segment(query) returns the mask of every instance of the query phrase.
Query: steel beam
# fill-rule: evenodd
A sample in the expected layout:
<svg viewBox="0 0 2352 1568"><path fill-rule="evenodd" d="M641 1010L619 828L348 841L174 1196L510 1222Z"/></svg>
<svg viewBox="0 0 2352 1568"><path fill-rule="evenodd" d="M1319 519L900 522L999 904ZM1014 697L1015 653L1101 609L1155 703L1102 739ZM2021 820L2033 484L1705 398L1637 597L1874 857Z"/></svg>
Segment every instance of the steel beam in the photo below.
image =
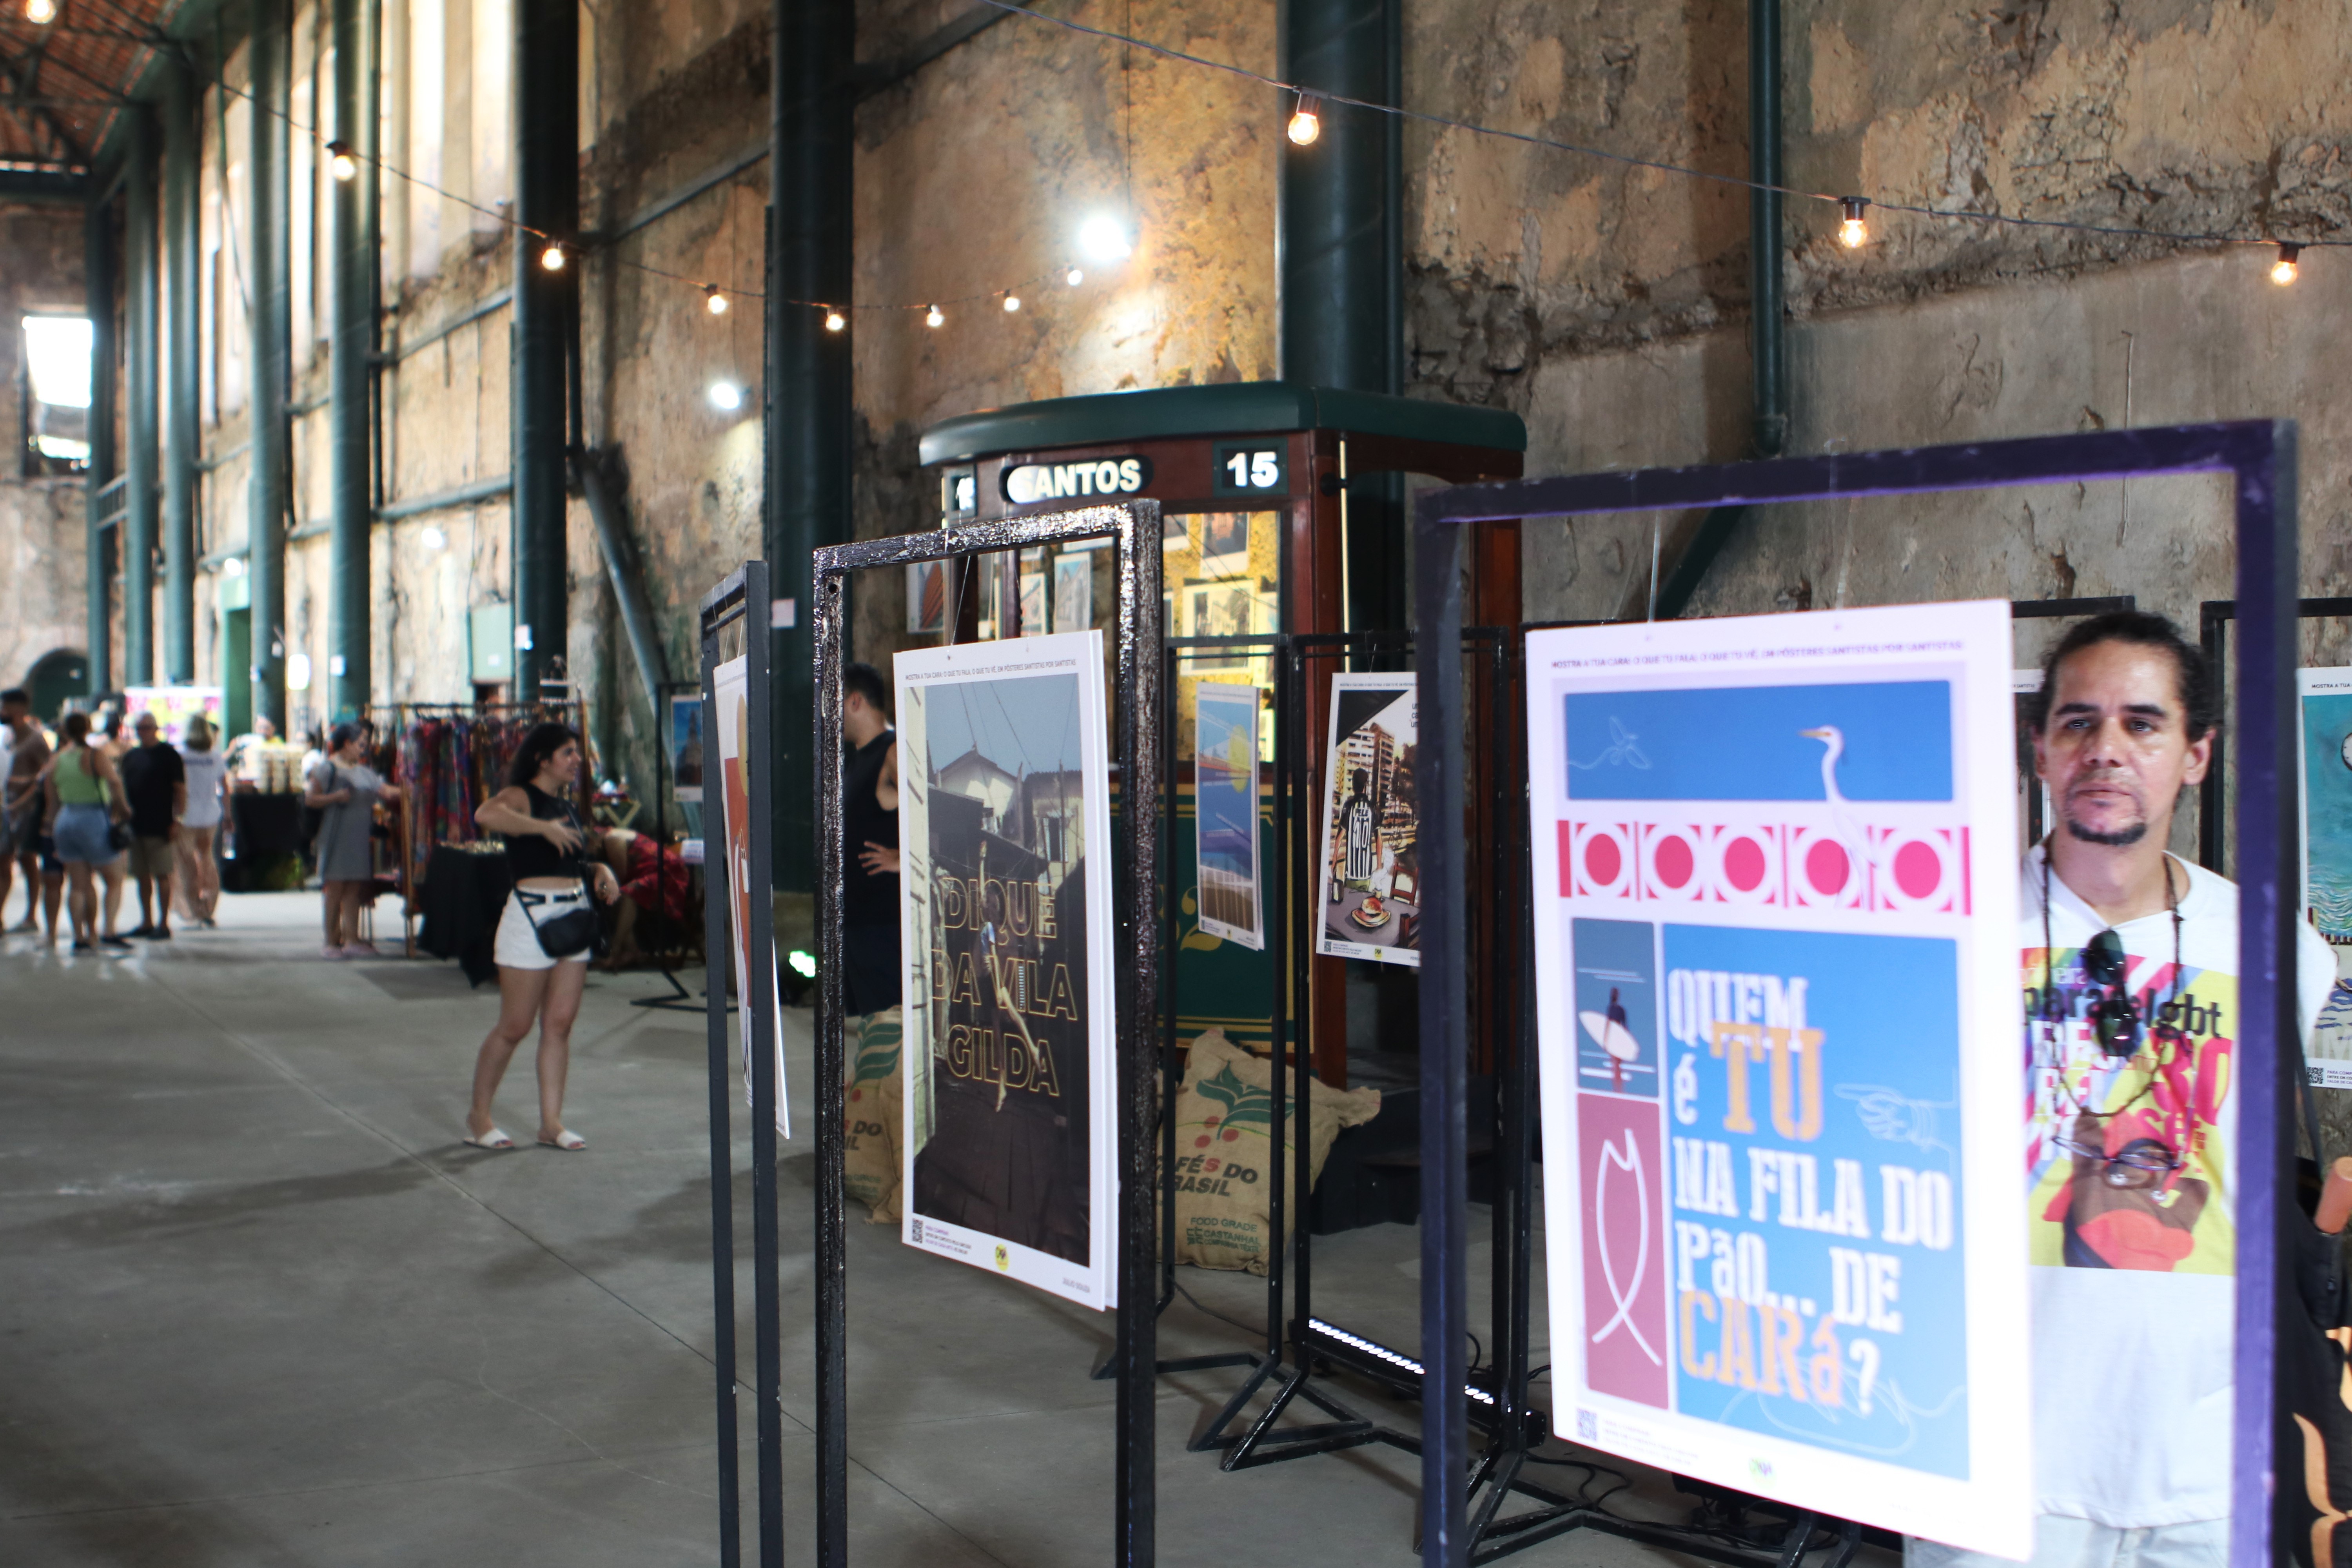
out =
<svg viewBox="0 0 2352 1568"><path fill-rule="evenodd" d="M162 666L166 681L187 684L195 679L194 610L195 508L200 456L197 259L200 250L198 189L201 154L200 87L190 67L173 51L167 61L162 117L163 330L161 337L162 525L164 563Z"/></svg>
<svg viewBox="0 0 2352 1568"><path fill-rule="evenodd" d="M251 715L257 721L267 716L284 735L289 719L286 701L285 561L291 472L289 401L290 314L288 206L290 0L252 0L249 58L249 210L247 228L251 307L249 409L252 451L247 527L248 547Z"/></svg>
<svg viewBox="0 0 2352 1568"><path fill-rule="evenodd" d="M350 149L360 163L357 178L331 183L333 295L330 373L330 710L336 721L362 717L372 699L372 566L370 539L373 491L371 396L377 314L375 289L380 178L375 157L378 80L373 57L378 30L376 0L332 0L331 28L336 61L333 86L335 139Z"/></svg>
<svg viewBox="0 0 2352 1568"><path fill-rule="evenodd" d="M578 8L575 0L516 0L514 13L515 216L523 228L515 237L511 367L512 571L517 640L513 694L520 700L537 700L543 681L567 671L568 618L566 452L568 389L566 351L579 272ZM562 247L563 266L551 270L542 258L551 241Z"/></svg>
<svg viewBox="0 0 2352 1568"><path fill-rule="evenodd" d="M124 680L126 685L152 685L155 676L154 620L155 559L158 530L158 357L157 130L152 108L142 103L126 110L128 144L124 226L126 372L124 522L122 531Z"/></svg>
<svg viewBox="0 0 2352 1568"><path fill-rule="evenodd" d="M87 506L88 690L92 696L111 689L114 683L111 615L111 557L107 531L110 483L115 465L114 424L116 374L114 239L110 204L101 197L92 201L86 211L85 270L88 312L91 327L90 398L86 426L89 454L85 483Z"/></svg>

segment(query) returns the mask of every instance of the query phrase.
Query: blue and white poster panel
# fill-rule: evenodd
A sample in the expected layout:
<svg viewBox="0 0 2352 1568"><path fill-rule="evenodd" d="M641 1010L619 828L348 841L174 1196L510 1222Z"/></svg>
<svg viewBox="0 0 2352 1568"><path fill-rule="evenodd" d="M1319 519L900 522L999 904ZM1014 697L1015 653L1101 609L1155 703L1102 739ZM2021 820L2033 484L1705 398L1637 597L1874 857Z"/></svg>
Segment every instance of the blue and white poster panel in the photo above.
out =
<svg viewBox="0 0 2352 1568"><path fill-rule="evenodd" d="M2032 1543L2017 935L2018 855L2009 609L1991 602L1562 629L1528 637L1538 995L1556 1427L1560 1437L1791 1504L2004 1556L2026 1557Z"/></svg>

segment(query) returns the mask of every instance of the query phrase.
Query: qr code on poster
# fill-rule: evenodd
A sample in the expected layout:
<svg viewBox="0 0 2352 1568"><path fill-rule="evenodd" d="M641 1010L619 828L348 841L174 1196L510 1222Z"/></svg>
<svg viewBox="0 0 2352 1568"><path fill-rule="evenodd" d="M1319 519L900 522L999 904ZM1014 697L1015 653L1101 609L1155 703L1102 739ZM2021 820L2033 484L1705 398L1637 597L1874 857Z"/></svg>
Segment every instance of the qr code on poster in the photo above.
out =
<svg viewBox="0 0 2352 1568"><path fill-rule="evenodd" d="M1579 1440L1588 1442L1598 1441L1598 1426L1597 1414L1594 1410L1580 1408L1577 1413L1576 1428Z"/></svg>

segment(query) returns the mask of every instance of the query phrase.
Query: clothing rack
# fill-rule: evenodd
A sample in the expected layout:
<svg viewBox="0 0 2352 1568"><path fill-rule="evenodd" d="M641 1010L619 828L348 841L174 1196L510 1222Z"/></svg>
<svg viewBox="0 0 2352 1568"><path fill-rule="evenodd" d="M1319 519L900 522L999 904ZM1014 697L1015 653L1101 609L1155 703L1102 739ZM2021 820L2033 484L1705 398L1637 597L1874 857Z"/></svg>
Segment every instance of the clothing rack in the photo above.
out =
<svg viewBox="0 0 2352 1568"><path fill-rule="evenodd" d="M474 842L483 837L473 814L503 785L505 771L523 735L532 724L551 721L567 723L579 734L587 755L575 787L581 821L590 821L595 760L586 739L584 701L467 703L405 702L375 707L371 712L388 717L394 759L391 775L404 790L394 840L400 848L397 885L405 910L415 909L415 890L424 882L426 862L436 845Z"/></svg>

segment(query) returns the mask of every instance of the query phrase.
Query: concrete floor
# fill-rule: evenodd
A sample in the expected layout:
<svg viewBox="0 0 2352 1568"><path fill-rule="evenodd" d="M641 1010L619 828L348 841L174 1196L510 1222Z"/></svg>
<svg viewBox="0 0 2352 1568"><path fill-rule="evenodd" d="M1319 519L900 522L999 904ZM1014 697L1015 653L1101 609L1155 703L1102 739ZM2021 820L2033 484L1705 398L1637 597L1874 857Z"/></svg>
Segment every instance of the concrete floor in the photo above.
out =
<svg viewBox="0 0 2352 1568"><path fill-rule="evenodd" d="M699 1016L628 1006L661 988L646 974L594 979L576 1033L569 1121L592 1144L577 1156L532 1147L527 1058L509 1078L500 1121L527 1142L515 1153L478 1152L457 1142L470 1060L494 1005L446 963L320 962L315 893L229 898L219 927L124 957L73 958L9 936L0 950L0 1556L8 1568L71 1564L421 1564L487 1560L592 1565L704 1564L717 1561L704 1044ZM898 1246L893 1230L850 1225L853 1555L862 1565L1104 1564L1111 1554L1111 1385L1087 1377L1110 1346L1110 1319ZM1224 1371L1161 1380L1159 1556L1166 1564L1410 1563L1417 1460L1381 1447L1228 1475L1182 1447L1235 1384ZM783 1160L787 1555L807 1562L812 1482L807 1013L787 1015L796 1136ZM1414 1231L1391 1226L1318 1243L1318 1310L1399 1346L1415 1340ZM1240 1348L1239 1332L1181 1300L1163 1319L1163 1355ZM1250 1278L1183 1270L1186 1286L1213 1311L1262 1321L1264 1288ZM1535 1548L1523 1563L1660 1561L1643 1549L1589 1534ZM751 1377L750 1268L738 1271L744 1377ZM1638 1478L1633 1508L1674 1509L1656 1478ZM739 1156L737 1212L748 1256L749 1175ZM1349 1397L1410 1428L1411 1416L1353 1390ZM748 1398L742 1473L752 1478Z"/></svg>

